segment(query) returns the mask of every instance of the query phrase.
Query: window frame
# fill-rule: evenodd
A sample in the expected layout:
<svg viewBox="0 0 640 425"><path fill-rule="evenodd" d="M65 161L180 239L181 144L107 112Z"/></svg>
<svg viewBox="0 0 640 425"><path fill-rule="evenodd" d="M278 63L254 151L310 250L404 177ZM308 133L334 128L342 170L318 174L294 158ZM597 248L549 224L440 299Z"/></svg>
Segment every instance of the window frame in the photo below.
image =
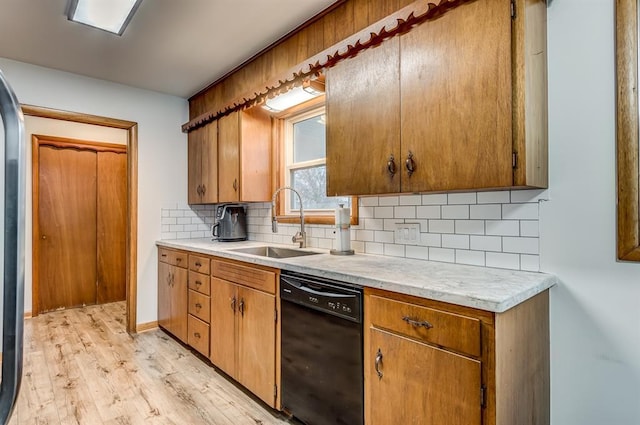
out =
<svg viewBox="0 0 640 425"><path fill-rule="evenodd" d="M304 116L322 108L325 104L325 96L323 95L274 115L274 136L276 143L274 143L274 154L276 169L276 187L281 187L288 184L288 180L287 176L288 172L287 161L285 155L288 155L286 144L287 121L290 121L293 117ZM287 201L290 195L290 191L283 191L278 196L276 200L276 209L278 221L282 223L300 223L299 212L287 212ZM305 224L335 224L335 214L326 210L309 210L305 209ZM351 225L357 225L359 221L358 212L358 196L351 196ZM326 165L326 156L324 162Z"/></svg>

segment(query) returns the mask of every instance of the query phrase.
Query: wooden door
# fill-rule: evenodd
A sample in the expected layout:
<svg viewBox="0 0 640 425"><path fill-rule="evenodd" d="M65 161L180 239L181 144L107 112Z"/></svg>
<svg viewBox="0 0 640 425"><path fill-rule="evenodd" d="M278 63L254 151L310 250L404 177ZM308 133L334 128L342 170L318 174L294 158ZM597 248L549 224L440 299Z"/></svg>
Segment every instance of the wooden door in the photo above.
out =
<svg viewBox="0 0 640 425"><path fill-rule="evenodd" d="M234 112L218 120L218 181L219 202L235 202L239 201L240 186L239 161L240 112Z"/></svg>
<svg viewBox="0 0 640 425"><path fill-rule="evenodd" d="M275 397L274 393L275 379L275 344L276 340L275 329L275 296L245 287L238 287L238 298L242 306L238 312L240 316L238 320L238 381L271 407L275 407Z"/></svg>
<svg viewBox="0 0 640 425"><path fill-rule="evenodd" d="M170 297L171 303L171 331L177 338L186 343L188 338L188 272L186 268L172 266L171 293Z"/></svg>
<svg viewBox="0 0 640 425"><path fill-rule="evenodd" d="M238 303L237 300L237 286L227 281L212 277L211 282L211 320L210 327L211 333L210 342L211 362L232 377L236 378L236 311Z"/></svg>
<svg viewBox="0 0 640 425"><path fill-rule="evenodd" d="M126 240L127 234L126 217L127 207L126 203L127 183L127 157L126 152L97 152L97 283L97 297L96 302L99 304L126 300Z"/></svg>
<svg viewBox="0 0 640 425"><path fill-rule="evenodd" d="M511 74L511 27L510 2L491 0L466 3L436 19L423 24L400 37L400 58L402 151L400 160L402 165L402 192L501 187L512 185ZM410 151L413 155L414 172L410 177L404 165Z"/></svg>
<svg viewBox="0 0 640 425"><path fill-rule="evenodd" d="M365 422L370 425L481 425L481 365L479 361L462 356L374 328L370 330L369 344L366 355L370 358L366 363L371 366L365 372ZM382 355L378 368L383 375L380 379L375 369L375 359L378 352Z"/></svg>
<svg viewBox="0 0 640 425"><path fill-rule="evenodd" d="M375 48L364 51L354 58L342 62L337 66L327 70L326 83L326 114L327 118L326 135L327 196L392 193L400 191L400 126L399 41L396 37ZM390 173L389 168L393 169L395 163L396 174ZM394 162L388 165L392 157Z"/></svg>
<svg viewBox="0 0 640 425"><path fill-rule="evenodd" d="M263 202L270 201L272 196L271 179L271 139L272 129L270 116L262 107L254 107L241 112L240 154L240 202Z"/></svg>
<svg viewBox="0 0 640 425"><path fill-rule="evenodd" d="M171 332L171 276L172 266L166 262L158 261L158 325Z"/></svg>
<svg viewBox="0 0 640 425"><path fill-rule="evenodd" d="M39 282L38 289L39 311L44 312L61 308L95 304L97 271L96 256L97 243L96 234L96 153L92 151L59 148L50 146L39 146L38 182L39 196L38 206L39 232L38 248Z"/></svg>

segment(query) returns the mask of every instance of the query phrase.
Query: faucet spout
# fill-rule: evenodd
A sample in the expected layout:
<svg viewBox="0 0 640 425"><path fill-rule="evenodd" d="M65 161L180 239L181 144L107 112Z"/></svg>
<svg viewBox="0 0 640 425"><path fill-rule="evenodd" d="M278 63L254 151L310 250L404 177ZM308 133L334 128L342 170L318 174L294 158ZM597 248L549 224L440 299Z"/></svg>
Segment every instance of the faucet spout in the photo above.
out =
<svg viewBox="0 0 640 425"><path fill-rule="evenodd" d="M272 231L273 233L277 233L277 226L276 201L277 196L280 191L285 190L289 190L293 192L298 198L300 205L300 230L292 238L293 243L299 243L299 247L302 248L306 247L306 234L304 224L304 212L303 208L302 199L298 191L293 188L289 186L284 186L277 189L274 193L272 197L272 207L271 211Z"/></svg>

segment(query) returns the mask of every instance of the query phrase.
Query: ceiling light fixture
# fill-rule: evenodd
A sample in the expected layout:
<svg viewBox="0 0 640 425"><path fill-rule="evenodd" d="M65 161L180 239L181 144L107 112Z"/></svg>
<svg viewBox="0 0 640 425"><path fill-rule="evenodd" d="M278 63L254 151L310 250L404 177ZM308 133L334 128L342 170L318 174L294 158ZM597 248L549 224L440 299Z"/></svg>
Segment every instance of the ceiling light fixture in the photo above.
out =
<svg viewBox="0 0 640 425"><path fill-rule="evenodd" d="M300 86L294 88L278 96L267 100L263 106L263 108L271 112L282 112L294 106L298 105L324 94L324 83L317 80L307 80Z"/></svg>
<svg viewBox="0 0 640 425"><path fill-rule="evenodd" d="M138 8L142 0L70 0L69 6L67 12L67 16L69 20L80 23L112 33L122 35L131 19Z"/></svg>

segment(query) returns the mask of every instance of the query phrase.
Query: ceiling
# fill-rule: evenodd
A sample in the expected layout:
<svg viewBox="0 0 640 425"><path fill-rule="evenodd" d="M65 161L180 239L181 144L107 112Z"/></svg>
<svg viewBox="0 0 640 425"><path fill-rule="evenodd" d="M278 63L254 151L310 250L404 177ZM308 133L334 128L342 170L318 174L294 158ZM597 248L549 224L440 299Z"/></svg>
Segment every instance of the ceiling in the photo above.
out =
<svg viewBox="0 0 640 425"><path fill-rule="evenodd" d="M143 0L122 37L68 21L65 13L68 0L0 0L0 57L6 58L186 98L193 95L336 1L329 0Z"/></svg>

